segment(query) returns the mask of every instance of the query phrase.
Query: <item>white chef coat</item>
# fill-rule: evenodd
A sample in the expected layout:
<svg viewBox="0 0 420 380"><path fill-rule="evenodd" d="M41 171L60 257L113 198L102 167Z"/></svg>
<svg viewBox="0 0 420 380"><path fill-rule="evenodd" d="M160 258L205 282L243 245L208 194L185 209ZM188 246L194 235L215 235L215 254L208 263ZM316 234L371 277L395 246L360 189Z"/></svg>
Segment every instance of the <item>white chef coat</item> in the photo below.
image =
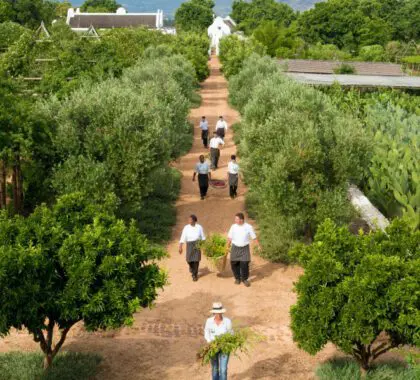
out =
<svg viewBox="0 0 420 380"><path fill-rule="evenodd" d="M219 145L223 145L225 144L223 140L219 137L213 137L210 141L209 145L211 149L212 148L217 149L219 148Z"/></svg>
<svg viewBox="0 0 420 380"><path fill-rule="evenodd" d="M192 242L200 240L206 240L202 226L197 223L193 226L190 224L186 225L183 229L182 234L180 239L180 243Z"/></svg>
<svg viewBox="0 0 420 380"><path fill-rule="evenodd" d="M216 125L216 132L219 129L225 129L226 132L228 128L226 121L224 120L218 120L217 124Z"/></svg>
<svg viewBox="0 0 420 380"><path fill-rule="evenodd" d="M250 244L250 241L257 238L253 228L249 223L245 223L241 225L237 224L233 224L230 229L228 234L228 238L232 240L232 244L238 247L244 247Z"/></svg>
<svg viewBox="0 0 420 380"><path fill-rule="evenodd" d="M236 162L230 161L228 165L228 173L233 174L238 174L239 172L239 166Z"/></svg>

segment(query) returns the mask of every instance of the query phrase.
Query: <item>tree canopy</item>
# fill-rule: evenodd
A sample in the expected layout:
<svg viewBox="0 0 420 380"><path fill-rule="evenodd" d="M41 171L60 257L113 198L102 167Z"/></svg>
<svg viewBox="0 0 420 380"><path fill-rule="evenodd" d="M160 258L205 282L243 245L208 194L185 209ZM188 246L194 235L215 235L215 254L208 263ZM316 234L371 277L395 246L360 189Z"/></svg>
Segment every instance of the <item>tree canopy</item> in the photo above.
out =
<svg viewBox="0 0 420 380"><path fill-rule="evenodd" d="M115 12L121 5L115 0L85 0L81 7L82 12L83 11L92 12Z"/></svg>
<svg viewBox="0 0 420 380"><path fill-rule="evenodd" d="M133 315L140 306L149 307L157 296L157 290L165 284L166 276L153 261L164 257L164 251L149 244L144 236L140 234L133 223L128 225L115 217L116 198L111 196L103 198L102 205L93 205L81 192L62 196L51 209L44 205L40 206L27 219L19 216L9 219L4 211L0 213L0 312L0 336L7 335L12 327L19 329L27 328L45 354L45 367L49 366L63 344L69 330L79 321L84 321L86 330L112 329L133 323ZM53 335L56 328L61 332L57 345L53 346Z"/></svg>
<svg viewBox="0 0 420 380"><path fill-rule="evenodd" d="M297 302L291 309L293 337L300 347L312 354L319 352L328 342L332 342L346 353L353 355L364 369L368 368L373 360L393 348L402 345L420 345L419 326L420 322L420 231L413 232L405 222L396 219L384 232L380 231L368 234L353 235L346 227L338 227L330 220L326 220L319 228L313 244L297 246L292 252L306 271L296 284Z"/></svg>
<svg viewBox="0 0 420 380"><path fill-rule="evenodd" d="M206 29L212 24L213 20L213 12L214 2L210 0L190 0L181 4L181 5L177 10L175 14L175 24L178 30L185 32L191 31L200 32L206 32Z"/></svg>

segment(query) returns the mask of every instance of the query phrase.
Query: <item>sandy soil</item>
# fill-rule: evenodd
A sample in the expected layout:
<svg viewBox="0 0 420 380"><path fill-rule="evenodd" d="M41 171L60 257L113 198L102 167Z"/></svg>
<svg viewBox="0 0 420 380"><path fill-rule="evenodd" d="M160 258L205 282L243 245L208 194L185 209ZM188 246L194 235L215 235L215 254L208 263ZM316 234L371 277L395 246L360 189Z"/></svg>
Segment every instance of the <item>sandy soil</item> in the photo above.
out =
<svg viewBox="0 0 420 380"><path fill-rule="evenodd" d="M235 213L244 210L245 187L240 183L240 196L234 200L229 199L228 189L210 189L208 199L201 201L199 197L198 185L191 180L194 166L200 154L205 153L201 143L198 123L201 116L206 115L213 130L219 114L224 116L230 126L239 119L238 113L229 106L227 100L227 82L220 73L218 60L213 58L211 62L212 73L209 79L203 83L201 93L203 100L201 107L192 111L191 118L195 126L194 145L190 152L174 164L183 174L181 195L177 203L178 220L173 232L173 241L167 246L170 256L163 264L169 271L170 283L161 294L154 309L141 311L136 315L134 327L107 333L86 333L80 325L74 328L64 348L68 350L99 353L104 359L98 379L112 380L117 379L210 379L210 368L201 366L195 359L196 352L203 343L203 326L213 301L222 301L228 311L227 315L235 322L253 327L266 336L267 340L255 347L250 356L231 358L229 366L230 380L259 379L313 379L316 364L336 354L334 347L330 346L314 358L299 349L293 342L289 324L289 308L295 301L293 284L302 272L300 268L272 264L258 257L253 257L251 275L252 287L236 286L229 268L221 276L208 270L205 259L201 263L199 282L192 282L184 257L177 253L177 244L182 228L188 221L188 216L192 213L197 215L206 232L221 232L226 233L233 221ZM15 350L38 350L27 333L14 333L0 342L0 352ZM226 146L222 152L220 168L214 173L213 178L225 178L229 156L236 151L230 130L226 138Z"/></svg>

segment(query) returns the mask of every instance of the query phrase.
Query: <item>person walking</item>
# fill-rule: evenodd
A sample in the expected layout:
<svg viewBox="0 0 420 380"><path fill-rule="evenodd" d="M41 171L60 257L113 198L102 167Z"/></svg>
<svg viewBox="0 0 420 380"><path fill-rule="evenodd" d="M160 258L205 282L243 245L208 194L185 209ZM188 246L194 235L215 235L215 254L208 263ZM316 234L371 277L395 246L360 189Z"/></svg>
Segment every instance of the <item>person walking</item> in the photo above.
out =
<svg viewBox="0 0 420 380"><path fill-rule="evenodd" d="M205 340L209 343L213 341L218 336L229 333L233 333L232 324L231 320L223 315L226 311L221 302L215 302L210 312L214 315L207 319L205 326L204 333ZM220 352L211 360L212 372L212 380L227 380L227 370L229 358L229 355Z"/></svg>
<svg viewBox="0 0 420 380"><path fill-rule="evenodd" d="M223 117L224 116L219 116L219 119L216 125L216 131L217 135L224 139L226 133L228 128L227 124Z"/></svg>
<svg viewBox="0 0 420 380"><path fill-rule="evenodd" d="M199 161L196 165L196 167L193 176L193 183L198 173L198 181L200 192L200 196L202 201L205 197L206 197L209 185L209 179L211 179L211 176L209 164L205 161L204 155L200 155L199 157Z"/></svg>
<svg viewBox="0 0 420 380"><path fill-rule="evenodd" d="M213 137L210 141L209 148L210 146L211 167L214 170L218 168L218 163L220 156L220 146L224 146L224 142L223 139L214 132Z"/></svg>
<svg viewBox="0 0 420 380"><path fill-rule="evenodd" d="M228 165L228 172L229 192L230 196L233 200L237 196L237 192L239 177L239 166L236 161L236 155L231 155L231 160Z"/></svg>
<svg viewBox="0 0 420 380"><path fill-rule="evenodd" d="M208 123L205 116L203 116L200 122L201 136L203 144L203 145L207 150L208 146Z"/></svg>
<svg viewBox="0 0 420 380"><path fill-rule="evenodd" d="M230 258L232 271L235 278L235 284L239 285L241 282L247 287L251 286L248 280L249 276L249 264L251 260L250 249L250 241L255 240L258 247L260 247L259 242L252 226L245 222L245 218L243 213L238 213L235 217L235 223L231 227L228 234L228 248L231 248Z"/></svg>
<svg viewBox="0 0 420 380"><path fill-rule="evenodd" d="M195 214L189 217L189 223L183 229L181 237L179 243L179 254L183 254L183 244L186 244L186 258L193 281L198 281L198 276L199 263L201 260L201 251L197 244L201 241L206 240L202 226L197 223L198 220Z"/></svg>

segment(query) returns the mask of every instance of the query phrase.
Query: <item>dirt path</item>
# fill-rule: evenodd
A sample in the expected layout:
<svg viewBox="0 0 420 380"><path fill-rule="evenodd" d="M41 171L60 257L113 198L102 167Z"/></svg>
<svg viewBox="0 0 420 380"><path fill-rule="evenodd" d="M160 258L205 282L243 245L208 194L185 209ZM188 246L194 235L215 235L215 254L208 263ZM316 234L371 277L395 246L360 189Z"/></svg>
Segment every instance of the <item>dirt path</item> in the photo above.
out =
<svg viewBox="0 0 420 380"><path fill-rule="evenodd" d="M227 189L220 190L210 189L208 199L200 201L197 183L191 181L194 166L200 153L205 153L201 143L198 123L201 116L206 115L212 130L219 115L224 115L229 125L235 123L240 115L227 104L227 82L220 73L218 60L214 58L211 62L211 76L202 86L201 94L203 99L201 107L192 111L191 118L195 126L194 144L190 152L175 165L183 174L181 195L177 204L178 220L173 232L173 240L168 247L170 257L163 263L169 272L170 284L160 296L154 309L141 311L137 314L134 326L109 333L87 334L81 327L75 328L65 346L67 350L97 352L105 358L98 379L113 380L210 379L210 368L200 366L195 359L195 355L203 341L203 325L213 302L221 300L228 311L227 315L235 321L255 328L267 337L267 341L259 344L252 352L250 357L232 358L229 366L230 380L259 379L312 379L316 363L332 355L336 351L330 346L315 358L298 349L293 342L289 326L289 308L296 301L292 288L300 273L300 269L270 263L258 257L254 257L251 268L251 288L233 285L233 278L229 268L220 277L209 271L204 258L201 265L199 282L192 282L184 256L178 255L177 248L179 236L191 213L197 215L206 232L227 232L235 213L244 210L244 186L240 184L240 196L233 201L229 198ZM14 334L0 341L0 351L39 349L25 333ZM214 173L214 178L225 178L228 159L236 150L229 130L226 140L226 147L222 152L220 168Z"/></svg>

